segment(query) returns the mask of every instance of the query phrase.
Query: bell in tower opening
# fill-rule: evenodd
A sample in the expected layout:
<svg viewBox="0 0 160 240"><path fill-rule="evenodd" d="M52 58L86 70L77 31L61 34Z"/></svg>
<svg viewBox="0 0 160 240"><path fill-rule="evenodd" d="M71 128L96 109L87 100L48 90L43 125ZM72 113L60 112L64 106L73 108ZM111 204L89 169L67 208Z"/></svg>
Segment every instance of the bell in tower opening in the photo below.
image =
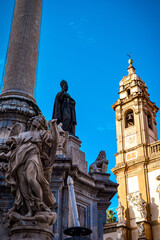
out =
<svg viewBox="0 0 160 240"><path fill-rule="evenodd" d="M127 128L134 125L134 115L132 110L131 110L127 113L126 118L126 128Z"/></svg>

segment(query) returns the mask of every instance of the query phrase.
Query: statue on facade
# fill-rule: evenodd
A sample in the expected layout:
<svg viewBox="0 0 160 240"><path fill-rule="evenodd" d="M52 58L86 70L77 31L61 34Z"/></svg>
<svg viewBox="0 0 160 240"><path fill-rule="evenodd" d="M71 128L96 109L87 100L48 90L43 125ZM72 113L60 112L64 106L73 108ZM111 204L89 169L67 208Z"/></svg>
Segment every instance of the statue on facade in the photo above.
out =
<svg viewBox="0 0 160 240"><path fill-rule="evenodd" d="M118 223L123 223L124 224L125 223L124 212L124 208L121 203L120 201L119 204L119 205L116 210L117 211L118 219Z"/></svg>
<svg viewBox="0 0 160 240"><path fill-rule="evenodd" d="M160 201L160 184L159 184L156 189L156 193L157 191L159 194L159 199ZM160 175L156 177L156 180L160 181Z"/></svg>
<svg viewBox="0 0 160 240"><path fill-rule="evenodd" d="M7 154L1 153L0 157L7 158L9 159L8 171L6 174L6 181L7 185L11 187L11 191L15 199L13 207L9 212L9 216L10 220L14 218L15 214L19 216L31 217L36 216L40 213L42 215L46 213L53 215L51 212L50 208L55 202L55 198L50 189L49 183L50 177L46 176L47 169L51 170L53 163L54 157L55 155L59 137L56 122L56 120L49 121L49 130L47 130L47 124L45 118L41 115L33 117L28 120L28 131L22 132L20 125L14 126L11 131L11 135L8 139L6 143L9 147L9 151ZM54 219L55 221L55 214Z"/></svg>
<svg viewBox="0 0 160 240"><path fill-rule="evenodd" d="M137 209L137 210L140 214L140 216L142 219L146 219L147 217L146 203L147 202L142 199L142 195L140 192L139 194L136 201Z"/></svg>
<svg viewBox="0 0 160 240"><path fill-rule="evenodd" d="M75 106L75 102L73 98L68 94L68 85L66 81L64 80L62 80L60 84L61 88L62 88L60 92L56 95L54 104L53 115L52 117L53 119L57 119L57 124L61 123L63 124L62 127L64 131L68 131L71 134L75 135L75 131L76 119Z"/></svg>
<svg viewBox="0 0 160 240"><path fill-rule="evenodd" d="M127 197L127 200L131 203L134 208L135 206L137 210L136 217L139 220L146 219L147 217L146 202L146 201L142 199L142 194L138 192L134 192L136 193L129 194Z"/></svg>
<svg viewBox="0 0 160 240"><path fill-rule="evenodd" d="M92 163L89 168L89 173L91 174L95 172L97 172L106 173L108 164L108 160L106 159L106 155L105 151L100 151L100 152L95 162Z"/></svg>

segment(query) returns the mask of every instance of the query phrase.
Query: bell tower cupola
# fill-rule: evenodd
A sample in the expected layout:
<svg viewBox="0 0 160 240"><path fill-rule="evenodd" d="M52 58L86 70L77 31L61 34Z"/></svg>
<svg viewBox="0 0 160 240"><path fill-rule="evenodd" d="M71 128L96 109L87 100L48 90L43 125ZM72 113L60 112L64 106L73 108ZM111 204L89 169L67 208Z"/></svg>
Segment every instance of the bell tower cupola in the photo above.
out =
<svg viewBox="0 0 160 240"><path fill-rule="evenodd" d="M136 94L136 93L140 94L140 93L147 98L149 97L149 96L145 82L135 73L135 69L132 64L133 62L133 60L131 59L129 59L128 75L122 78L122 80L120 82L120 89L119 96L120 94L120 99L125 99L127 100L132 94L132 96Z"/></svg>

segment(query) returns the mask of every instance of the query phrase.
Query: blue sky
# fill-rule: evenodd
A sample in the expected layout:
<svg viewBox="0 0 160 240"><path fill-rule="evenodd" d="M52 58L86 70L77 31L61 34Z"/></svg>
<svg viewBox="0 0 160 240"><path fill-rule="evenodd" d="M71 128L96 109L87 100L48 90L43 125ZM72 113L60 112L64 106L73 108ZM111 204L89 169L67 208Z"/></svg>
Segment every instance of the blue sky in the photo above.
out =
<svg viewBox="0 0 160 240"><path fill-rule="evenodd" d="M136 72L147 84L151 100L160 107L159 98L159 82L160 30L159 26L160 20L160 1L151 0L136 0L132 1L122 0L61 0L48 0L43 2L38 64L36 82L35 96L37 103L47 120L51 119L54 100L56 93L61 90L59 84L62 79L67 80L69 85L69 93L76 101L77 125L76 130L76 134L82 142L81 150L85 152L88 163L91 164L96 158L100 150L105 150L109 161L109 167L108 172L111 173L111 180L116 181L115 176L109 170L115 166L116 140L115 114L111 107L118 98L119 82L125 74L127 76L128 58L126 54L131 52ZM14 5L14 0L0 0L0 79L2 79L10 31ZM112 202L111 208L115 209L117 204L117 197L115 197ZM157 117L158 127L160 124L160 114L158 113Z"/></svg>

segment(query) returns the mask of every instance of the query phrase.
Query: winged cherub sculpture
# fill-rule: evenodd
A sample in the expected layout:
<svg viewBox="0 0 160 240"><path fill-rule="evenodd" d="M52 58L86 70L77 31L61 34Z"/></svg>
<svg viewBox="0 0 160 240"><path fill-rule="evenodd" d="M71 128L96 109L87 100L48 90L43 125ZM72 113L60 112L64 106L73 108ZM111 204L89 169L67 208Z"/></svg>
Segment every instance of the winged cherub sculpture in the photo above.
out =
<svg viewBox="0 0 160 240"><path fill-rule="evenodd" d="M59 135L57 127L56 120L49 121L49 130L47 130L47 123L45 119L42 115L31 117L28 122L28 131L21 132L22 129L20 124L16 124L12 129L9 137L6 144L9 146L9 151L7 154L1 153L0 157L8 158L9 162L8 169L6 176L6 183L11 187L11 191L15 199L13 207L10 211L9 215L14 212L26 217L32 217L40 212L51 212L50 208L55 202L55 198L50 189L49 183L51 176L52 167L59 139ZM47 174L49 170L50 174Z"/></svg>

